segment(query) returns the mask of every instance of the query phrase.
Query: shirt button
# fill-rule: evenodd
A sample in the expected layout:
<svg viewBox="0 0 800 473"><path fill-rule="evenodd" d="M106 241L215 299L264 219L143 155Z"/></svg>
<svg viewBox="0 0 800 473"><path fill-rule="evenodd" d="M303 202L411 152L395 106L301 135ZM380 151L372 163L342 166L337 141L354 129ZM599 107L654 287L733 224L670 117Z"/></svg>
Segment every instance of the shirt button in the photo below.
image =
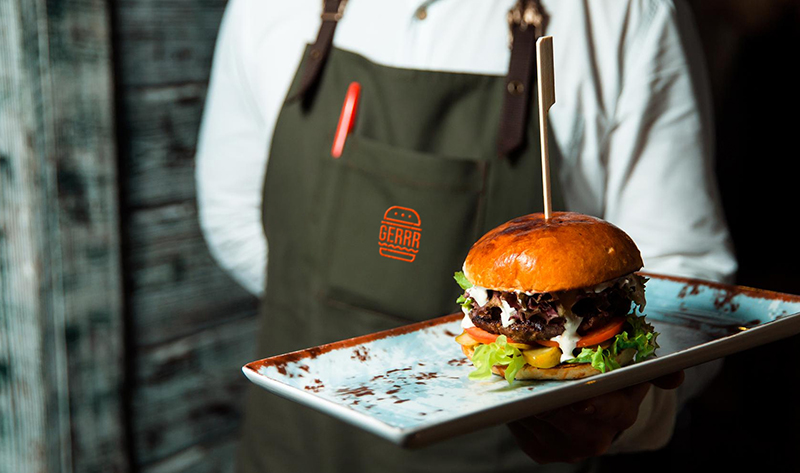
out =
<svg viewBox="0 0 800 473"><path fill-rule="evenodd" d="M415 13L415 17L419 20L425 20L427 17L427 10L425 6L423 5L418 8Z"/></svg>

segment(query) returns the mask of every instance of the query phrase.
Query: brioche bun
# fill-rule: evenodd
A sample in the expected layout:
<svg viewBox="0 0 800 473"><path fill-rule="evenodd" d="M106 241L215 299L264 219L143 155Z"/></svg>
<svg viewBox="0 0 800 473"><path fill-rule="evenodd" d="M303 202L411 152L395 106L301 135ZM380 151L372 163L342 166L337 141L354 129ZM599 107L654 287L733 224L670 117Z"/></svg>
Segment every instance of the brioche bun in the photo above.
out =
<svg viewBox="0 0 800 473"><path fill-rule="evenodd" d="M590 287L629 274L642 268L643 262L639 251L632 239L617 227L603 220L587 215L571 212L554 212L548 221L541 212L516 218L488 232L473 245L466 258L463 268L464 275L474 285L501 291L518 291L530 293L555 292Z"/></svg>

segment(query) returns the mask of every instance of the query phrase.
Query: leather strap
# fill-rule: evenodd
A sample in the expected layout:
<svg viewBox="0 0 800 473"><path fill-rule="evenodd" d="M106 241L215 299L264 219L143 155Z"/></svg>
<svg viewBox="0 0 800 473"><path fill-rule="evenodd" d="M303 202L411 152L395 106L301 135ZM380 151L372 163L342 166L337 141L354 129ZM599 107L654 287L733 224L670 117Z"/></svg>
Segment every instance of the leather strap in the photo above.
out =
<svg viewBox="0 0 800 473"><path fill-rule="evenodd" d="M547 17L538 0L519 0L509 13L509 23L511 30L511 50L509 66L506 81L506 88L498 135L497 146L498 155L502 157L510 157L525 144L526 132L530 114L534 85L534 76L536 69L536 41L544 32Z"/></svg>
<svg viewBox="0 0 800 473"><path fill-rule="evenodd" d="M526 132L530 114L536 59L535 43L545 30L547 18L539 0L518 0L517 4L509 11L508 17L511 33L511 51L497 142L497 151L499 156L510 157L525 144ZM299 89L289 100L300 98L306 106L312 101L317 84L332 46L335 29L344 12L347 0L324 0L324 5L321 24L316 41L311 47L308 60L304 68Z"/></svg>
<svg viewBox="0 0 800 473"><path fill-rule="evenodd" d="M300 88L289 100L301 98L306 106L313 97L319 79L332 46L334 34L338 22L342 17L347 0L324 0L322 21L316 41L311 47L309 53L309 59L306 63L303 71Z"/></svg>

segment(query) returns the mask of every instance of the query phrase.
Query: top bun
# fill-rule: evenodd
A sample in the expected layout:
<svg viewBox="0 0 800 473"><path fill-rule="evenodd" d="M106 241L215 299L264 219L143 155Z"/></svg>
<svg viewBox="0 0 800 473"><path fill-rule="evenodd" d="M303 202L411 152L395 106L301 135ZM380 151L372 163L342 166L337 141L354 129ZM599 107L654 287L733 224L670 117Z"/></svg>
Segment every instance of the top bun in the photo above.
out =
<svg viewBox="0 0 800 473"><path fill-rule="evenodd" d="M587 215L570 212L554 212L547 222L541 212L516 218L490 231L474 244L467 256L463 268L464 275L472 284L489 289L504 291L539 292L554 292L589 287L626 275L642 268L643 263L639 250L631 238L617 227L603 220Z"/></svg>

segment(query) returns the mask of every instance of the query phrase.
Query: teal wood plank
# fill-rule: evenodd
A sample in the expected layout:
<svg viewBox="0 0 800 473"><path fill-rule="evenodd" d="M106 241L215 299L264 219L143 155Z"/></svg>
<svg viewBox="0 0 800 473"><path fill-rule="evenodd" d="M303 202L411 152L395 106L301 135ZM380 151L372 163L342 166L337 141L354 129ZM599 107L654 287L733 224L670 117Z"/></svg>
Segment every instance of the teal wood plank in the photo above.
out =
<svg viewBox="0 0 800 473"><path fill-rule="evenodd" d="M0 373L0 436L0 471L105 472L128 472L128 459L124 438L121 397L123 374L123 332L117 179L110 36L108 4L100 0L13 0L0 3L0 180Z"/></svg>

